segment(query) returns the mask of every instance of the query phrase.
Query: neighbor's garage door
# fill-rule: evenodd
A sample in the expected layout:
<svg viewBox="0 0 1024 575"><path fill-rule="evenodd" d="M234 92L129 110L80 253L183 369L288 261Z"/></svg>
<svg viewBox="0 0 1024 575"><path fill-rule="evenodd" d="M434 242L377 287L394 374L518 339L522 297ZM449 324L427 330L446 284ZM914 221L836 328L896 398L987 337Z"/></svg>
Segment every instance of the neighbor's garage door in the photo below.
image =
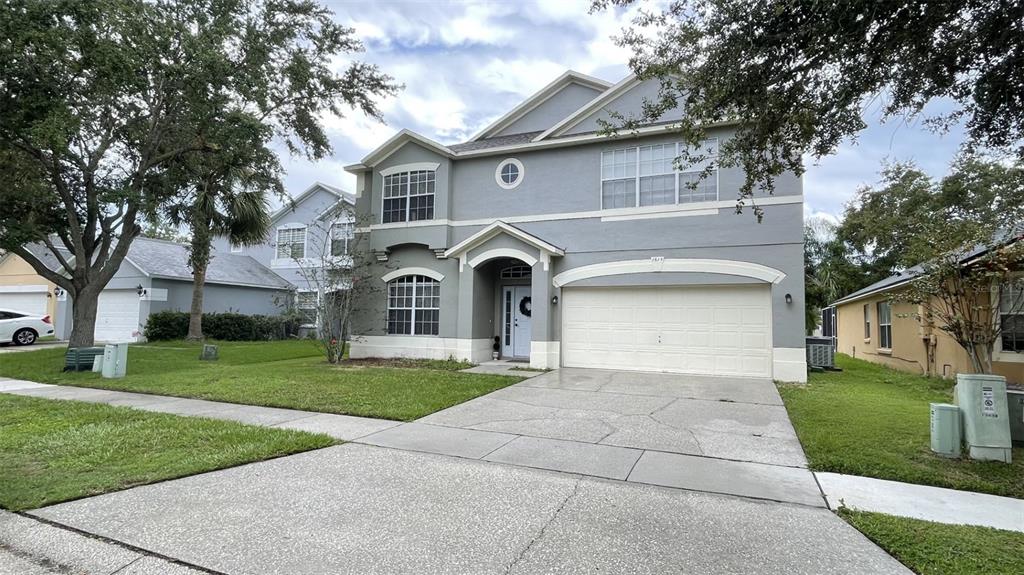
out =
<svg viewBox="0 0 1024 575"><path fill-rule="evenodd" d="M6 292L0 286L0 308L9 309L22 312L33 315L45 315L47 312L47 293L44 285L41 291L35 291L31 292L19 291Z"/></svg>
<svg viewBox="0 0 1024 575"><path fill-rule="evenodd" d="M771 311L770 288L765 285L745 286L564 288L562 294L563 309L562 356L563 366L721 375L771 377Z"/></svg>
<svg viewBox="0 0 1024 575"><path fill-rule="evenodd" d="M116 342L133 341L137 339L135 333L140 330L139 321L140 299L136 290L105 290L100 293L97 316L94 334L96 340L104 342Z"/></svg>

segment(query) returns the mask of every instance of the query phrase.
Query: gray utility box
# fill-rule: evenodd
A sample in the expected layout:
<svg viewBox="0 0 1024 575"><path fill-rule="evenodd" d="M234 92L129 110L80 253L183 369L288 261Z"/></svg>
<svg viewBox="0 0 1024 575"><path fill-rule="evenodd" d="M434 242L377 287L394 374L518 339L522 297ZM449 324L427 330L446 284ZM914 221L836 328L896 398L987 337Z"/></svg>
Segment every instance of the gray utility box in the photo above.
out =
<svg viewBox="0 0 1024 575"><path fill-rule="evenodd" d="M831 368L835 367L834 354L834 346L832 337L807 337L805 341L807 363L808 367Z"/></svg>
<svg viewBox="0 0 1024 575"><path fill-rule="evenodd" d="M116 344L107 344L104 349L103 362L101 375L105 378L120 378L125 376L126 372L128 345L127 343L118 343Z"/></svg>
<svg viewBox="0 0 1024 575"><path fill-rule="evenodd" d="M956 402L962 412L964 436L969 456L973 459L1001 461L1010 464L1012 456L1006 385L1005 378L1000 376L977 374L958 374L954 395Z"/></svg>
<svg viewBox="0 0 1024 575"><path fill-rule="evenodd" d="M961 455L962 436L961 431L961 416L959 407L955 405L931 403L930 408L931 450L941 456L955 458Z"/></svg>
<svg viewBox="0 0 1024 575"><path fill-rule="evenodd" d="M1024 389L1007 390L1008 407L1008 411L1010 422L1011 442L1024 446Z"/></svg>

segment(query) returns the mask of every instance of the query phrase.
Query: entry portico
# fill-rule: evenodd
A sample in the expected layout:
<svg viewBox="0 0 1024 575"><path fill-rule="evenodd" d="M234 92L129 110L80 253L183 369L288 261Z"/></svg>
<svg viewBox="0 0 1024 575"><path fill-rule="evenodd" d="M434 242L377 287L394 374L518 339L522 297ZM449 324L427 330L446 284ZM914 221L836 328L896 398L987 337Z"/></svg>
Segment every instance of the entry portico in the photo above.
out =
<svg viewBox="0 0 1024 575"><path fill-rule="evenodd" d="M446 258L457 259L459 272L457 336L459 340L486 341L488 346L474 344L470 360L476 362L490 359L492 338L498 337L498 350L503 358L529 360L531 367L546 369L559 367L559 345L554 339L552 309L552 258L564 256L564 250L507 223L496 221L444 252Z"/></svg>

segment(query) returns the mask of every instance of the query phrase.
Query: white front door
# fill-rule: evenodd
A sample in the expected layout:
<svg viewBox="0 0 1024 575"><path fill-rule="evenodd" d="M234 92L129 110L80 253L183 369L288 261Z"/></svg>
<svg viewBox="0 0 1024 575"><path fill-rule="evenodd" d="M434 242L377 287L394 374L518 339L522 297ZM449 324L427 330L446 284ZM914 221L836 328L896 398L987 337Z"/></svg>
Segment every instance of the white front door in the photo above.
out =
<svg viewBox="0 0 1024 575"><path fill-rule="evenodd" d="M531 297L531 288L527 286L508 286L503 289L503 318L502 351L503 357L528 358L530 353L532 304Z"/></svg>

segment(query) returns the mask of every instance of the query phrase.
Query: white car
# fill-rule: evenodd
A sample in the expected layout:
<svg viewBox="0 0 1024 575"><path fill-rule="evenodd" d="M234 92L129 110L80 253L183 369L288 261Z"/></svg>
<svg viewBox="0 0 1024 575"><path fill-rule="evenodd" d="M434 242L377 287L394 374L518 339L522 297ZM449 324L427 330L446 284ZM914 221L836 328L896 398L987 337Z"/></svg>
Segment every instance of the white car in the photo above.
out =
<svg viewBox="0 0 1024 575"><path fill-rule="evenodd" d="M0 308L0 344L12 343L16 345L32 345L40 337L54 334L54 326L49 315L38 315L16 310Z"/></svg>

